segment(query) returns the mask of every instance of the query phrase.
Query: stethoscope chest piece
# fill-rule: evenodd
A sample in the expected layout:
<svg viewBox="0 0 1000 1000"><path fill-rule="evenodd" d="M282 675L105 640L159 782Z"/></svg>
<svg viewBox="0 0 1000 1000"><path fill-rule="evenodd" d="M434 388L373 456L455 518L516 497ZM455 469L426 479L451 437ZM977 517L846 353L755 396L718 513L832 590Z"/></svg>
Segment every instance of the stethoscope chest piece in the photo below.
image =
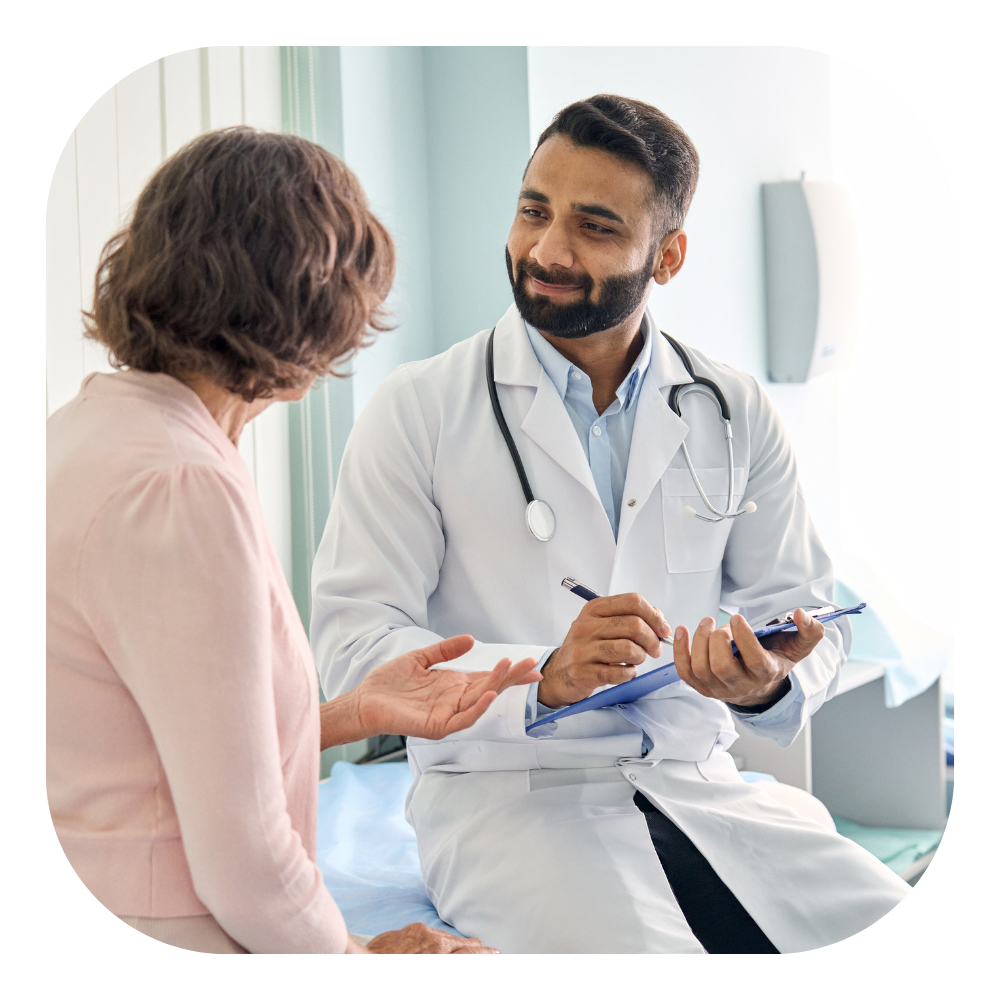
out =
<svg viewBox="0 0 1000 1000"><path fill-rule="evenodd" d="M534 499L527 505L525 514L527 526L532 535L540 541L545 542L553 537L555 529L555 517L552 508L543 500Z"/></svg>

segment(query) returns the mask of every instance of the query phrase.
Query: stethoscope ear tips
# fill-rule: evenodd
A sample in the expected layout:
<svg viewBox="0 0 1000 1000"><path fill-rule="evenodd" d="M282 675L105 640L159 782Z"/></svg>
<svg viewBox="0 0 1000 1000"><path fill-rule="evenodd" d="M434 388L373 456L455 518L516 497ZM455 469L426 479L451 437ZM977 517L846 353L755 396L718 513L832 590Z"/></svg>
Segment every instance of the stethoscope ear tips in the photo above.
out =
<svg viewBox="0 0 1000 1000"><path fill-rule="evenodd" d="M697 512L690 506L685 506L682 510L682 515L689 517L697 517Z"/></svg>
<svg viewBox="0 0 1000 1000"><path fill-rule="evenodd" d="M744 505L742 512L751 513L756 512L757 506L754 502L750 501Z"/></svg>

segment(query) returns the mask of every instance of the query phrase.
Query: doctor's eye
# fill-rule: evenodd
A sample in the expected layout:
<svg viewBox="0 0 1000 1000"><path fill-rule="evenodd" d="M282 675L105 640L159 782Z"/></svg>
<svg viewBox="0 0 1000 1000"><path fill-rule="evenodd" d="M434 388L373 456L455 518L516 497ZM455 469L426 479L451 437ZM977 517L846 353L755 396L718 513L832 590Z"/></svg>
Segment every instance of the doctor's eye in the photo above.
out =
<svg viewBox="0 0 1000 1000"><path fill-rule="evenodd" d="M526 207L521 209L520 214L525 217L538 219L543 218L542 212L537 209Z"/></svg>
<svg viewBox="0 0 1000 1000"><path fill-rule="evenodd" d="M602 226L596 223L590 222L583 223L583 227L588 229L589 231L600 234L609 234L614 235L616 231L607 227Z"/></svg>

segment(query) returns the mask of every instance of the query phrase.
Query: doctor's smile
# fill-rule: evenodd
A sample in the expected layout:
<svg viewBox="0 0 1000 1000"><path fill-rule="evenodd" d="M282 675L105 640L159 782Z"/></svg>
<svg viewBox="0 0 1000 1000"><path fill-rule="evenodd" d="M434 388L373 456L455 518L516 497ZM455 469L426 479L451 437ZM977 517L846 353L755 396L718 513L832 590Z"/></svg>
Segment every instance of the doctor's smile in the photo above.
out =
<svg viewBox="0 0 1000 1000"><path fill-rule="evenodd" d="M354 417L340 465L310 450L308 472L332 497L322 537L311 546L298 608L270 535L255 481L238 449L244 428L277 400L297 401L390 326L384 307L395 274L396 250L353 173L329 150L298 136L240 126L201 134L154 171L125 227L104 246L88 330L121 370L93 375L49 421L49 802L69 861L105 907L144 933L193 950L245 952L792 953L841 941L880 919L909 892L906 882L840 833L821 802L744 781L731 754L739 723L753 736L787 748L835 692L851 646L850 609L834 606L834 566L807 509L789 433L761 381L694 345L718 342L697 308L664 325L653 314L705 242L683 228L699 180L699 153L683 128L651 103L599 93L560 109L510 178L505 260L492 258L507 309L441 353L398 365ZM428 909L368 938L326 889L317 850L320 750L402 735L410 789L397 808L414 833ZM382 780L385 764L335 769L333 781ZM327 393L323 427L328 445L342 430ZM317 419L307 401L294 419Z"/></svg>

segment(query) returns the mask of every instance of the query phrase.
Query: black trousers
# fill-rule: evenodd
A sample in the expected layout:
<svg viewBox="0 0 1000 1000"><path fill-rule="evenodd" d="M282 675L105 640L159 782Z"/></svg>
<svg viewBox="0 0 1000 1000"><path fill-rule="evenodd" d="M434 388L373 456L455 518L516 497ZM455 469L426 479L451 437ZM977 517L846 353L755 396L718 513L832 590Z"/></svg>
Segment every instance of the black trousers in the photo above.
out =
<svg viewBox="0 0 1000 1000"><path fill-rule="evenodd" d="M730 954L775 954L779 952L689 838L666 816L657 810L640 791L635 793L634 803L644 814L652 842L671 888L685 918L696 938L709 953Z"/></svg>

